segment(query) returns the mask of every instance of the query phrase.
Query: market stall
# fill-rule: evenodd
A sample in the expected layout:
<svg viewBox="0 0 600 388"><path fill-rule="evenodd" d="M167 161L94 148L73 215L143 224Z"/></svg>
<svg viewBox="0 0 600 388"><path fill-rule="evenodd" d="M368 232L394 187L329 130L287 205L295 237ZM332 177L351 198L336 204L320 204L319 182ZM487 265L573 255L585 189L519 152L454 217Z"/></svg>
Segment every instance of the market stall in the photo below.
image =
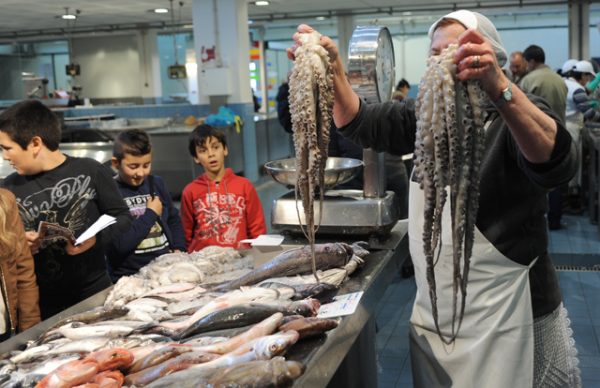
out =
<svg viewBox="0 0 600 388"><path fill-rule="evenodd" d="M304 374L295 382L295 386L324 387L328 385L352 387L376 386L375 333L374 314L378 304L386 288L408 254L407 227L405 222L399 222L384 241L374 243L370 248L371 253L365 258L365 264L347 280L339 290L338 295L363 291L357 310L352 314L341 318L338 327L319 337L298 342L286 353L286 359L299 361L307 367ZM0 350L2 354L18 349L22 349L27 342L35 339L60 320L78 313L103 305L111 289L107 289L95 295L1 344ZM273 248L266 252L251 250L256 262L261 263L273 257L284 249L303 244L300 240L290 238L280 248Z"/></svg>

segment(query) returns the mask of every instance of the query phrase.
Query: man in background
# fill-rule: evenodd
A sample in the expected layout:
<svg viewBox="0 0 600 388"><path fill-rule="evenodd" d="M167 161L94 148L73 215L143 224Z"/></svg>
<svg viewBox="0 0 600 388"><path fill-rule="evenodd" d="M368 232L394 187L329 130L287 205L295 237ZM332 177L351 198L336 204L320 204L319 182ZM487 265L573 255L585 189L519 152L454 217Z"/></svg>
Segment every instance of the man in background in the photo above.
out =
<svg viewBox="0 0 600 388"><path fill-rule="evenodd" d="M521 80L527 73L527 63L525 60L521 51L515 51L510 54L510 62L509 69L512 75L512 79L513 83L518 84Z"/></svg>

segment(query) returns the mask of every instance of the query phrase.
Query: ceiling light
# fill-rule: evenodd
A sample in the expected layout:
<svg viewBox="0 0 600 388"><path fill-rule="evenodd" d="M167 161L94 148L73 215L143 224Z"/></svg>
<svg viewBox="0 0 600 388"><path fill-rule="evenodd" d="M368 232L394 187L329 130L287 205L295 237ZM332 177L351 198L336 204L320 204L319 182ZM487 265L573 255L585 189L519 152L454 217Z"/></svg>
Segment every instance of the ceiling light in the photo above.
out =
<svg viewBox="0 0 600 388"><path fill-rule="evenodd" d="M153 10L154 13L161 14L167 13L170 11L166 8L157 8Z"/></svg>
<svg viewBox="0 0 600 388"><path fill-rule="evenodd" d="M327 19L327 17L323 16L319 16L315 18L317 21L322 21Z"/></svg>
<svg viewBox="0 0 600 388"><path fill-rule="evenodd" d="M255 5L258 6L265 6L269 5L269 1L255 1Z"/></svg>
<svg viewBox="0 0 600 388"><path fill-rule="evenodd" d="M77 18L77 16L73 14L65 14L61 15L61 18L65 20L73 20Z"/></svg>

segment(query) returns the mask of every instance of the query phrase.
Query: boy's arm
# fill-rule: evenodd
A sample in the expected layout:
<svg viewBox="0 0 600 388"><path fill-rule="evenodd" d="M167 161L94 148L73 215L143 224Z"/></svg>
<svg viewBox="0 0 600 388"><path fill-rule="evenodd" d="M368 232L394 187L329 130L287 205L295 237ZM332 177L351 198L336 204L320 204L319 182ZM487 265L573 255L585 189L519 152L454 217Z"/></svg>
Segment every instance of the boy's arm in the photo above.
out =
<svg viewBox="0 0 600 388"><path fill-rule="evenodd" d="M100 242L103 246L107 246L114 238L127 232L131 225L132 218L118 188L116 183L112 177L110 169L105 166L99 165L97 170L95 182L97 193L97 202L100 215L107 214L116 218L116 223L106 228L99 233L99 237Z"/></svg>
<svg viewBox="0 0 600 388"><path fill-rule="evenodd" d="M194 221L193 206L192 202L193 200L192 192L186 188L182 193L181 206L181 219L184 235L185 240L186 248L190 246L193 238Z"/></svg>
<svg viewBox="0 0 600 388"><path fill-rule="evenodd" d="M186 250L186 246L183 228L179 214L179 212L174 205L165 183L159 176L155 181L161 197L163 198L166 203L165 206L168 210L168 217L167 222L170 232L172 241L170 241L171 246L171 250L179 250L184 251Z"/></svg>
<svg viewBox="0 0 600 388"><path fill-rule="evenodd" d="M262 205L256 190L252 184L248 182L249 189L247 194L246 207L246 220L249 238L255 238L261 235L266 234L267 230Z"/></svg>
<svg viewBox="0 0 600 388"><path fill-rule="evenodd" d="M109 244L107 251L107 255L111 260L118 259L123 259L132 254L141 241L145 239L159 216L152 210L147 208L143 215L133 220L130 226L125 233L119 234L113 237Z"/></svg>

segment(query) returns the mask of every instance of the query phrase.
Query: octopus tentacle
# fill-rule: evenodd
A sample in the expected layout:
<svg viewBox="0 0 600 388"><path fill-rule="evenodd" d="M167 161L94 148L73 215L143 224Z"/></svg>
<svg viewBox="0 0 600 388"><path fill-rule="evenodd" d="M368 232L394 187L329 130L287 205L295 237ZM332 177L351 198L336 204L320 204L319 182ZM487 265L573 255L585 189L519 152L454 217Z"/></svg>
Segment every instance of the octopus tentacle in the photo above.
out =
<svg viewBox="0 0 600 388"><path fill-rule="evenodd" d="M474 240L474 232L479 200L479 174L484 144L482 99L484 95L477 81L455 82L456 68L453 58L457 45L451 45L438 56L432 56L428 59L426 72L421 81L416 105L417 113L417 136L415 148L415 176L424 192L425 202L424 209L423 248L427 266L426 273L434 323L439 336L444 343L449 344L454 342L461 326L465 307L468 275ZM435 274L436 250L438 258L441 251L442 214L448 198L449 189L452 237L453 282L452 323L448 339L442 334L439 325ZM460 307L457 305L460 292Z"/></svg>
<svg viewBox="0 0 600 388"><path fill-rule="evenodd" d="M319 187L320 214L322 214L322 205L324 194L324 173L327 157L327 152L329 140L329 130L332 117L333 99L333 78L327 51L318 44L320 36L317 32L301 35L302 44L295 52L296 59L289 80L290 92L289 99L296 159L297 180L295 189L296 201L296 207L300 226L310 245L313 259L313 273L318 282L315 263L314 246L317 228L314 218L314 200L317 187ZM300 199L304 212L307 228L303 228L298 207L298 198Z"/></svg>

